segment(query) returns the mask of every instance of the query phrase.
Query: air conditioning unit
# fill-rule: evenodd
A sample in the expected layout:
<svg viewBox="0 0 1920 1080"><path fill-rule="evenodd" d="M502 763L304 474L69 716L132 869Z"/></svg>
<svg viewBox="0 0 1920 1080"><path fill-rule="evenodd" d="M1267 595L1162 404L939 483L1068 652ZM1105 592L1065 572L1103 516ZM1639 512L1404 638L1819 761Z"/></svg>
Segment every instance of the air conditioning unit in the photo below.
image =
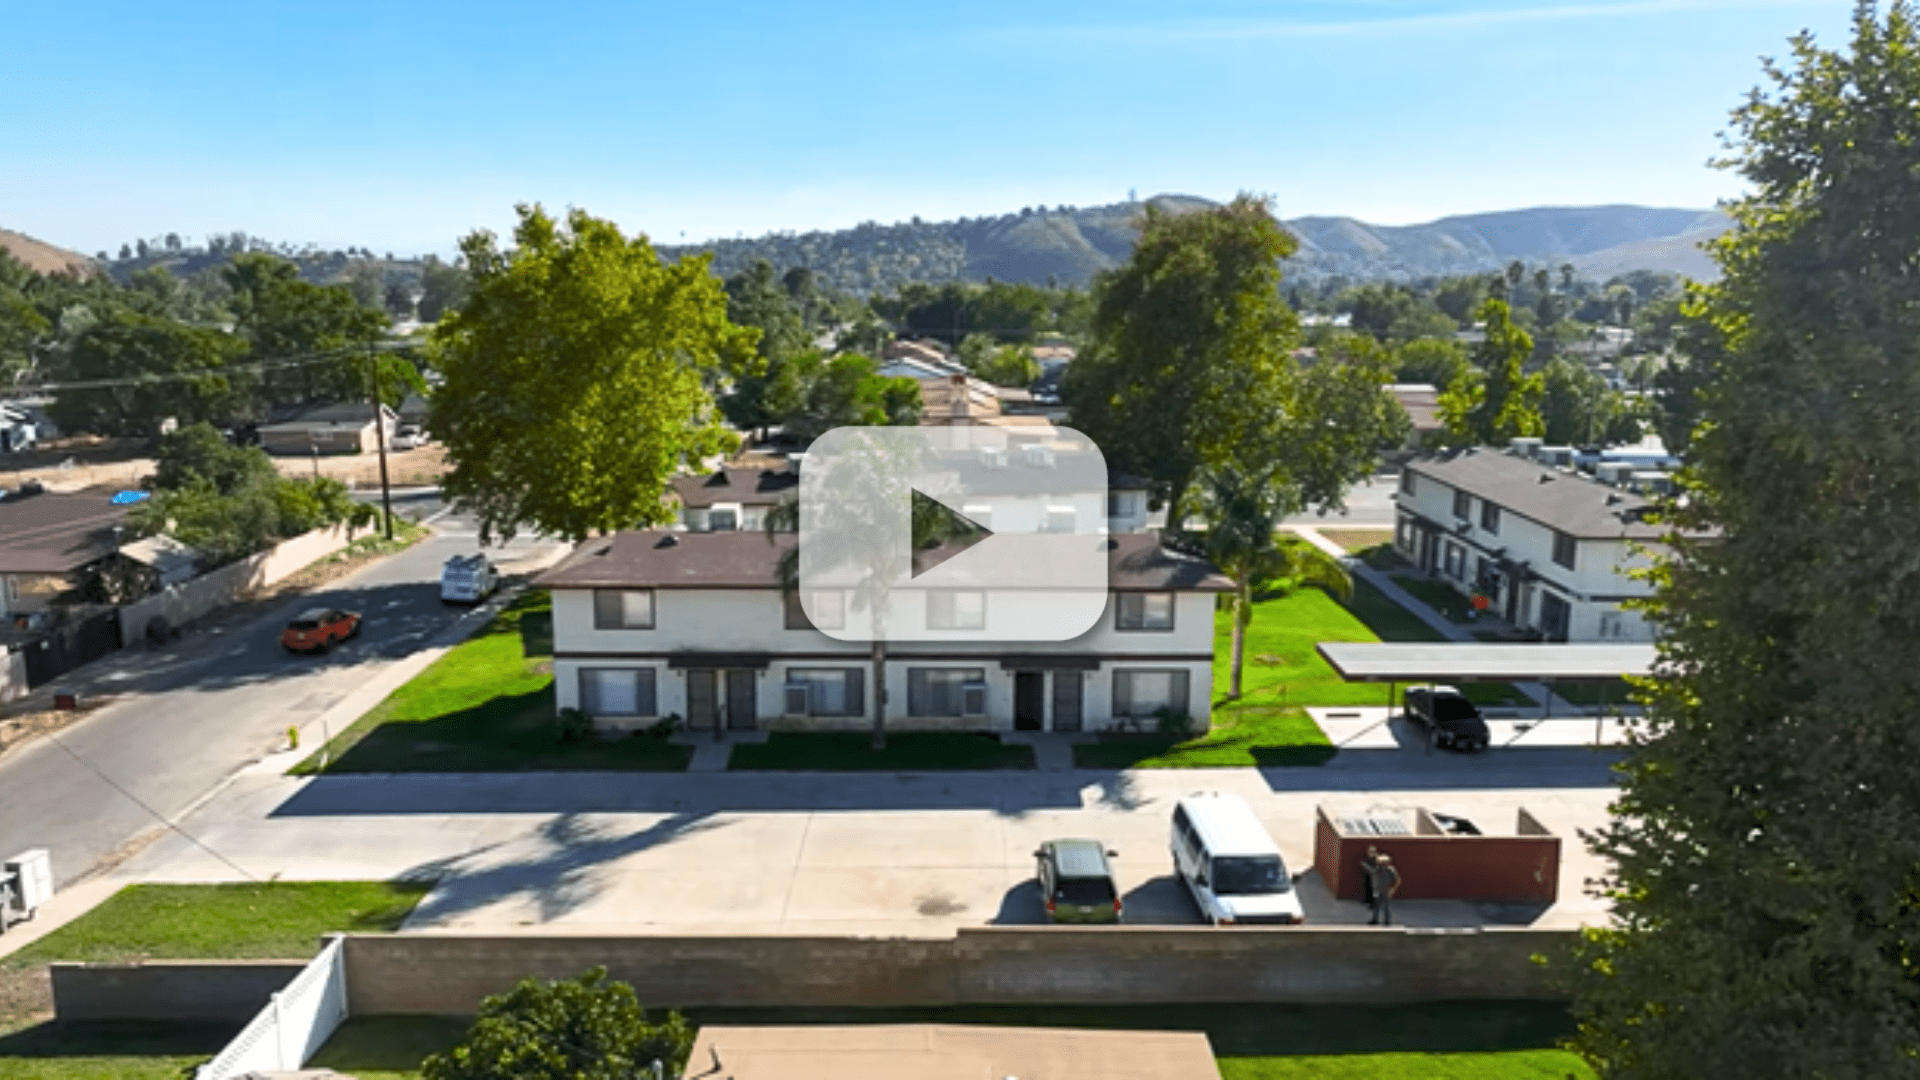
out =
<svg viewBox="0 0 1920 1080"><path fill-rule="evenodd" d="M1513 455L1530 460L1534 459L1543 443L1542 439L1535 437L1516 437L1509 440L1508 451Z"/></svg>
<svg viewBox="0 0 1920 1080"><path fill-rule="evenodd" d="M803 716L810 715L810 694L811 684L804 682L787 682L784 688L784 714L791 716Z"/></svg>
<svg viewBox="0 0 1920 1080"><path fill-rule="evenodd" d="M984 716L986 712L986 700L987 688L985 682L971 682L963 684L963 713L967 716Z"/></svg>
<svg viewBox="0 0 1920 1080"><path fill-rule="evenodd" d="M49 849L37 848L22 852L0 865L0 931L13 923L32 918L38 908L50 900L54 891Z"/></svg>
<svg viewBox="0 0 1920 1080"><path fill-rule="evenodd" d="M1542 464L1557 467L1572 468L1574 460L1574 448L1570 446L1540 446L1535 453L1535 459Z"/></svg>
<svg viewBox="0 0 1920 1080"><path fill-rule="evenodd" d="M998 469L1005 468L1008 462L1006 452L1003 448L995 447L981 447L978 452L981 466L987 469Z"/></svg>
<svg viewBox="0 0 1920 1080"><path fill-rule="evenodd" d="M1055 464L1055 455L1052 447L1041 445L1029 445L1023 448L1023 460L1027 466L1037 468L1053 468Z"/></svg>

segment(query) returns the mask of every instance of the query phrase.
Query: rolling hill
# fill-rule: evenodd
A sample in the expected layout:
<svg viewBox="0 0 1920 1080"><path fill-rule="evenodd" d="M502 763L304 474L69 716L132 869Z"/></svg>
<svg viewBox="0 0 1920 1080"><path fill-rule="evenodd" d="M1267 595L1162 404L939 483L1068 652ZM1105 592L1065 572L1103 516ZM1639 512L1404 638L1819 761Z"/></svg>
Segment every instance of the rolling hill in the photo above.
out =
<svg viewBox="0 0 1920 1080"><path fill-rule="evenodd" d="M78 253L55 246L18 232L0 228L0 247L35 271L43 274L68 273L83 276L96 272L98 267L94 260Z"/></svg>
<svg viewBox="0 0 1920 1080"><path fill-rule="evenodd" d="M1570 262L1586 272L1606 276L1632 269L1670 270L1706 277L1713 269L1693 245L1726 226L1719 211L1618 206L1548 207L1450 217L1419 225L1378 226L1347 217L1301 217L1284 222L1301 240L1300 252L1287 264L1289 278L1315 281L1338 275L1353 279L1400 279L1495 270L1517 259L1532 264ZM916 282L1001 280L1086 285L1094 274L1124 262L1137 235L1133 223L1147 204L1132 202L1089 208L1025 208L1017 214L945 222L871 223L835 232L786 233L661 249L673 258L700 251L713 252L715 271L727 276L763 257L780 269L805 265L831 286L860 293ZM1161 195L1147 202L1171 213L1214 204L1191 196Z"/></svg>

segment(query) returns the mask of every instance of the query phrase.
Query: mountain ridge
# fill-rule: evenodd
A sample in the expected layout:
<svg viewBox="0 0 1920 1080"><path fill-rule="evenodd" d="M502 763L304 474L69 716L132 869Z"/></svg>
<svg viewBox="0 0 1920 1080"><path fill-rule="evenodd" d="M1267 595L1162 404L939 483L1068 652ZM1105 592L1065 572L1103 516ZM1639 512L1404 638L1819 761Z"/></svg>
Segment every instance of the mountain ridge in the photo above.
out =
<svg viewBox="0 0 1920 1080"><path fill-rule="evenodd" d="M731 275L763 257L781 271L803 265L834 287L862 293L918 282L1001 280L1086 286L1095 274L1124 262L1137 235L1133 222L1148 204L1175 213L1217 204L1191 195L1159 195L1148 200L1085 208L1028 207L1016 214L938 222L864 223L851 229L770 234L754 239L720 239L700 244L659 246L672 259L709 251L717 274ZM1613 204L1596 206L1546 206L1443 217L1430 222L1396 226L1373 225L1348 216L1302 216L1281 222L1300 240L1300 251L1284 265L1289 279L1315 281L1338 276L1356 280L1400 279L1495 271L1514 261L1572 263L1579 269L1607 267L1614 273L1640 268L1710 277L1714 268L1692 245L1727 228L1720 211Z"/></svg>

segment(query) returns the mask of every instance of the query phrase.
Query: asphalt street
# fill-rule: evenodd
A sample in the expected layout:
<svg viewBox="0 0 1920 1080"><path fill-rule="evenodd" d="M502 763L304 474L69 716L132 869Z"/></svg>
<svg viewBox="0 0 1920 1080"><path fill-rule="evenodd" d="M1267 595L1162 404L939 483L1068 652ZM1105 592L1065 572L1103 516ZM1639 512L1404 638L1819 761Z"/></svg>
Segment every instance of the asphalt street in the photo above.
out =
<svg viewBox="0 0 1920 1080"><path fill-rule="evenodd" d="M283 746L287 728L315 718L392 662L419 650L463 613L440 603L437 586L440 567L449 554L478 550L478 536L469 523L447 514L435 495L411 496L403 510L424 509L423 518L433 518L437 534L320 592L293 597L252 623L188 636L159 655L130 650L103 659L89 681L110 689L115 700L54 737L39 739L0 760L0 852L50 847L56 879L64 887L128 841L178 815L236 771ZM363 634L323 656L291 656L278 645L278 632L297 611L325 604L364 613ZM503 549L490 549L497 563L528 557L551 545L524 538Z"/></svg>

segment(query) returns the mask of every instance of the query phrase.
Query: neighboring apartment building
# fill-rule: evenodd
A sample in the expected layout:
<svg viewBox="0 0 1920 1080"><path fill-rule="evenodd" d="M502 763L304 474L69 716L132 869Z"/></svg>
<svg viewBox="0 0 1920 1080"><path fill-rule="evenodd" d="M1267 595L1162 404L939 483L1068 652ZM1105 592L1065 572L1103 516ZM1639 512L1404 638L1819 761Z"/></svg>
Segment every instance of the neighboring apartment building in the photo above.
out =
<svg viewBox="0 0 1920 1080"><path fill-rule="evenodd" d="M799 476L806 455L793 454L784 468L724 466L707 474L675 477L669 484L681 507L679 527L691 532L763 531L767 512L777 504L798 498ZM1149 481L1119 473L1109 473L1106 528L1109 533L1139 533L1149 529ZM1051 427L1035 428L1030 437L1010 439L1012 450L999 456L1002 467L1021 465L1028 445L1042 445ZM979 521L991 529L991 509L981 505ZM981 490L991 490L992 484L980 484ZM1021 472L1016 466L1009 475Z"/></svg>
<svg viewBox="0 0 1920 1080"><path fill-rule="evenodd" d="M1403 556L1465 594L1488 596L1490 613L1515 626L1538 631L1546 640L1563 642L1650 641L1654 632L1639 612L1622 610L1622 601L1650 595L1651 583L1630 576L1630 571L1646 567L1664 532L1641 519L1650 502L1641 495L1507 452L1482 448L1408 461L1401 474L1395 547Z"/></svg>
<svg viewBox="0 0 1920 1080"><path fill-rule="evenodd" d="M621 533L587 542L536 582L552 592L557 705L583 708L605 730L631 730L676 713L694 730L863 729L870 724L874 648L867 642L841 642L809 624L796 594L779 587L777 565L795 538L752 532L681 532L654 530ZM960 640L891 643L884 662L887 726L904 730L1099 730L1127 717L1149 721L1161 706L1188 713L1203 727L1210 716L1215 596L1232 584L1205 560L1161 548L1157 533L1108 537L1111 591L1108 607L1094 628L1071 641L1006 644ZM927 605L928 615L963 633L983 617L981 593L953 593ZM832 608L836 599L814 596L814 611Z"/></svg>

